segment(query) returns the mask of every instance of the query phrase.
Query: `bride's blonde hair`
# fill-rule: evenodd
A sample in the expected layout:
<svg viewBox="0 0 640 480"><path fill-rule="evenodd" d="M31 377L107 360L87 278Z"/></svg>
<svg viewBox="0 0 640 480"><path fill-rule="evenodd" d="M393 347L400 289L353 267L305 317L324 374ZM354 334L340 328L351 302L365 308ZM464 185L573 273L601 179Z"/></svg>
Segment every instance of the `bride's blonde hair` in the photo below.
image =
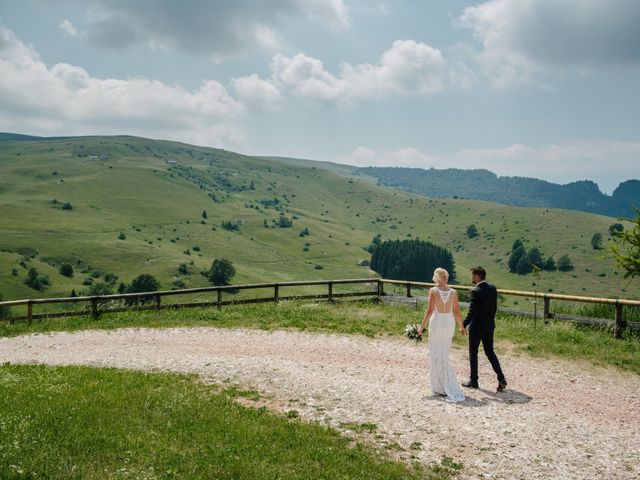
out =
<svg viewBox="0 0 640 480"><path fill-rule="evenodd" d="M436 268L434 271L433 278L433 282L438 284L441 279L442 279L446 282L448 279L449 275L447 271L443 268Z"/></svg>

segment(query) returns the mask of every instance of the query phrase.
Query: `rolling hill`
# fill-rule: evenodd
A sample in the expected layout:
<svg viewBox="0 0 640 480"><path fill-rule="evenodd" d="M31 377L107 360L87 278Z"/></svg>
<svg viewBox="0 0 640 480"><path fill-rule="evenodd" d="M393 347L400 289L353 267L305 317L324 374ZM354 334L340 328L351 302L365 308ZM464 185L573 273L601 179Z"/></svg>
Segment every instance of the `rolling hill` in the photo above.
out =
<svg viewBox="0 0 640 480"><path fill-rule="evenodd" d="M632 218L634 214L633 206L640 207L640 180L629 180L620 184L611 196L603 194L596 183L589 181L579 181L561 185L533 178L521 177L500 177L487 170L434 169L374 167L356 169L357 173L376 178L381 185L437 198L452 198L457 197L495 202L513 206L547 208L560 208L618 217Z"/></svg>
<svg viewBox="0 0 640 480"><path fill-rule="evenodd" d="M428 198L382 187L342 170L341 175L312 165L302 165L261 157L250 157L223 150L125 136L5 140L0 143L0 292L7 299L68 295L73 288L78 293L109 273L126 283L140 273L149 273L159 278L162 288L202 286L209 284L200 272L209 268L214 258L231 258L238 272L234 282L259 282L372 276L372 272L357 263L370 257L365 249L377 233L384 239L421 238L449 248L454 254L459 278L464 281L467 268L483 263L495 283L504 288L532 289L532 277L509 274L506 264L514 240L521 237L527 246L538 245L545 255L569 255L576 269L571 272L544 272L540 288L547 291L640 299L640 288L615 274L612 261L590 247L592 234L600 233L607 239L609 225L617 221L610 217L550 208L521 208L474 200ZM51 285L43 294L23 284L28 269L33 267L51 279ZM69 279L58 272L63 262L72 264L76 273ZM278 227L281 212L294 223L290 228ZM480 236L468 239L466 228L474 223ZM238 226L237 232L222 229L222 222ZM306 227L310 235L299 236Z"/></svg>

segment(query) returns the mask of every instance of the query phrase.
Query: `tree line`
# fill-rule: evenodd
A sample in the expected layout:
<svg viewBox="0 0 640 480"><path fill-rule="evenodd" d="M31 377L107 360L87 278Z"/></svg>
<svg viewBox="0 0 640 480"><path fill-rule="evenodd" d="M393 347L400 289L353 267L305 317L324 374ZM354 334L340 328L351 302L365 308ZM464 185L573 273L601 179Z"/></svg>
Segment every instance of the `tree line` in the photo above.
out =
<svg viewBox="0 0 640 480"><path fill-rule="evenodd" d="M445 248L426 241L417 239L409 240L389 240L382 242L379 235L373 239L369 249L371 256L370 268L384 278L428 282L432 281L433 270L439 267L445 268L449 273L449 282L455 282L455 266L453 255Z"/></svg>

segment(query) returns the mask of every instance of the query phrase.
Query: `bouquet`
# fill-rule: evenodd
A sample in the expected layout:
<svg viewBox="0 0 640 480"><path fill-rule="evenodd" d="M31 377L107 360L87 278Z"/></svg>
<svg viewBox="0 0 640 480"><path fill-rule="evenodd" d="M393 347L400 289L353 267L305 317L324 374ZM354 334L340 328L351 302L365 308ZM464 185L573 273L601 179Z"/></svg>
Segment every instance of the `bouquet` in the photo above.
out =
<svg viewBox="0 0 640 480"><path fill-rule="evenodd" d="M407 324L405 328L404 334L408 339L413 340L417 343L421 341L422 341L422 337L418 333L418 325L416 324Z"/></svg>

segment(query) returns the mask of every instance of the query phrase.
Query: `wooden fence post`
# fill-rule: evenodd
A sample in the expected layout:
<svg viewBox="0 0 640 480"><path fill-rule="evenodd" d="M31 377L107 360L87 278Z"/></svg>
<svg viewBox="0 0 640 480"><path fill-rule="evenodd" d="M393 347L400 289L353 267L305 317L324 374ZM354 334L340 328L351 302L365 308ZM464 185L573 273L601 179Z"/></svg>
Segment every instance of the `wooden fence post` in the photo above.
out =
<svg viewBox="0 0 640 480"><path fill-rule="evenodd" d="M380 297L384 296L384 281L383 283L380 279L378 282L378 297Z"/></svg>
<svg viewBox="0 0 640 480"><path fill-rule="evenodd" d="M274 286L274 301L276 304L279 300L279 286L280 285L276 284Z"/></svg>
<svg viewBox="0 0 640 480"><path fill-rule="evenodd" d="M217 308L220 309L222 305L222 292L219 288L216 292L217 292Z"/></svg>
<svg viewBox="0 0 640 480"><path fill-rule="evenodd" d="M407 298L411 298L412 297L411 292L411 285L412 284L408 283L406 285L406 294Z"/></svg>
<svg viewBox="0 0 640 480"><path fill-rule="evenodd" d="M97 301L97 300L95 297L91 299L92 317L96 320L99 316Z"/></svg>
<svg viewBox="0 0 640 480"><path fill-rule="evenodd" d="M622 338L622 333L625 327L625 322L623 316L623 305L619 303L619 300L617 300L615 306L615 319L614 336L619 339Z"/></svg>
<svg viewBox="0 0 640 480"><path fill-rule="evenodd" d="M550 309L550 298L548 298L546 292L544 295L544 311L543 316L545 325L549 323L548 322L549 318L551 318Z"/></svg>
<svg viewBox="0 0 640 480"><path fill-rule="evenodd" d="M161 303L161 297L160 295L156 295L155 298L155 308L158 313L160 311Z"/></svg>
<svg viewBox="0 0 640 480"><path fill-rule="evenodd" d="M331 302L333 301L333 284L330 280L328 283L328 301Z"/></svg>
<svg viewBox="0 0 640 480"><path fill-rule="evenodd" d="M31 325L32 321L33 305L31 301L28 301L27 306L27 320L29 325Z"/></svg>

